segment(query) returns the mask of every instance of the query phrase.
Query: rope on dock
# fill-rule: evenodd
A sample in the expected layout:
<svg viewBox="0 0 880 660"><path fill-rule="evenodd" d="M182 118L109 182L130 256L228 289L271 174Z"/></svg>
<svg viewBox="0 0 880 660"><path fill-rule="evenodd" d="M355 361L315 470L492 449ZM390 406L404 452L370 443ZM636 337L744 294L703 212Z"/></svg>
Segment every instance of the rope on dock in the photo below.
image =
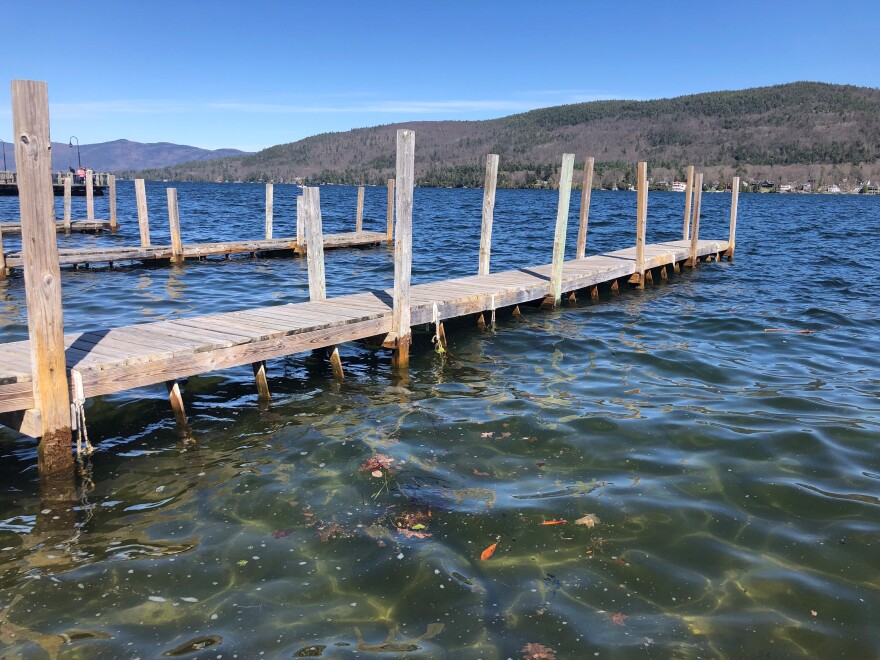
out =
<svg viewBox="0 0 880 660"><path fill-rule="evenodd" d="M441 335L441 324L437 302L432 303L433 312L433 322L435 326L435 334L431 342L435 344L435 349L438 353L442 354L446 352L446 350L443 345L443 341Z"/></svg>
<svg viewBox="0 0 880 660"><path fill-rule="evenodd" d="M491 312L491 323L494 327L496 320L496 311L495 298L495 294L491 294L490 304Z"/></svg>
<svg viewBox="0 0 880 660"><path fill-rule="evenodd" d="M73 420L77 433L77 459L80 460L83 454L87 456L91 455L94 450L93 446L89 442L86 424L86 420L84 408L85 400L82 376L79 371L72 369L71 374L74 386L74 399L71 405L73 412Z"/></svg>

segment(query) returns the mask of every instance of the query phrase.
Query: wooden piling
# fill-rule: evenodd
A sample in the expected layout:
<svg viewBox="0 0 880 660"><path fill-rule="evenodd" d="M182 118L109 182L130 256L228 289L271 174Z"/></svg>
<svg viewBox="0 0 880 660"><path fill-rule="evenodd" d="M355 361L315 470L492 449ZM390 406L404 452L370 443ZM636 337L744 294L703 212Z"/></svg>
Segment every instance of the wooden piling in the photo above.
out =
<svg viewBox="0 0 880 660"><path fill-rule="evenodd" d="M171 261L175 263L183 262L183 250L181 241L178 203L177 192L176 188L166 188L169 219L169 224L172 247L172 256Z"/></svg>
<svg viewBox="0 0 880 660"><path fill-rule="evenodd" d="M413 202L415 133L411 130L401 129L397 131L395 212L396 217L394 263L394 284L392 326L392 333L395 344L392 360L392 364L395 369L405 369L408 365L411 340L411 328L410 289L412 258L412 214Z"/></svg>
<svg viewBox="0 0 880 660"><path fill-rule="evenodd" d="M87 168L86 173L86 181L85 179L86 191L87 221L91 222L95 222L94 203L94 180L93 171Z"/></svg>
<svg viewBox="0 0 880 660"><path fill-rule="evenodd" d="M271 240L273 237L273 208L274 186L272 183L266 183L266 196L265 219L265 236L266 240Z"/></svg>
<svg viewBox="0 0 880 660"><path fill-rule="evenodd" d="M592 156L585 159L584 170L579 218L579 229L577 242L576 259L585 259L586 242L588 230L589 212L595 159Z"/></svg>
<svg viewBox="0 0 880 660"><path fill-rule="evenodd" d="M321 212L320 207L320 190L316 187L303 187L303 203L305 214L305 236L307 248L307 255L308 277L310 297L311 301L320 301L326 299L326 290Z"/></svg>
<svg viewBox="0 0 880 660"><path fill-rule="evenodd" d="M645 247L648 185L647 178L647 163L643 161L638 163L637 212L637 220L636 227L637 231L636 244L636 273L631 281L638 284L639 288L643 289L645 284L645 260L644 253Z"/></svg>
<svg viewBox="0 0 880 660"><path fill-rule="evenodd" d="M482 212L482 224L480 246L478 275L484 275L489 274L490 270L491 242L498 168L499 162L499 156L495 154L487 155Z"/></svg>
<svg viewBox="0 0 880 660"><path fill-rule="evenodd" d="M296 224L296 243L299 248L302 248L304 241L304 234L303 230L304 224L304 206L303 195L298 195L296 199L296 209L297 213Z"/></svg>
<svg viewBox="0 0 880 660"><path fill-rule="evenodd" d="M0 227L0 281L5 280L7 276L7 269L4 249L3 242L3 236L2 227Z"/></svg>
<svg viewBox="0 0 880 660"><path fill-rule="evenodd" d="M110 228L112 232L116 232L118 230L117 217L117 206L116 183L116 176L111 173L108 177L109 207L109 214Z"/></svg>
<svg viewBox="0 0 880 660"><path fill-rule="evenodd" d="M356 220L355 227L356 232L361 232L363 228L364 194L365 189L364 186L359 186L357 192Z"/></svg>
<svg viewBox="0 0 880 660"><path fill-rule="evenodd" d="M735 176L732 180L731 202L730 219L729 240L728 238L729 246L726 255L731 262L734 257L736 229L738 206L738 198L740 186L740 177Z"/></svg>
<svg viewBox="0 0 880 660"><path fill-rule="evenodd" d="M685 209L683 227L683 239L681 240L687 241L689 238L692 207L692 201L694 182L694 166L691 165L687 167L687 176L685 194Z"/></svg>
<svg viewBox="0 0 880 660"><path fill-rule="evenodd" d="M387 240L389 243L393 241L394 221L395 182L395 179L391 178L387 182Z"/></svg>
<svg viewBox="0 0 880 660"><path fill-rule="evenodd" d="M63 223L65 234L69 234L71 230L71 218L72 214L71 210L72 198L72 174L68 173L64 180L64 192L63 215Z"/></svg>
<svg viewBox="0 0 880 660"><path fill-rule="evenodd" d="M695 175L695 183L692 224L690 252L690 256L686 264L692 268L696 268L697 260L697 249L701 210L701 205L703 174L699 173Z"/></svg>
<svg viewBox="0 0 880 660"><path fill-rule="evenodd" d="M150 240L149 219L144 179L135 179L135 185L140 241L142 247L150 247L151 243Z"/></svg>
<svg viewBox="0 0 880 660"><path fill-rule="evenodd" d="M259 398L260 400L267 401L271 399L266 373L265 361L253 362L252 366Z"/></svg>
<svg viewBox="0 0 880 660"><path fill-rule="evenodd" d="M566 153L563 157L559 183L559 193L551 270L551 280L549 300L545 302L557 308L561 304L562 292L562 278L568 217L570 205L570 197L575 155Z"/></svg>
<svg viewBox="0 0 880 660"><path fill-rule="evenodd" d="M166 387L168 392L170 405L171 405L177 424L183 427L187 427L187 418L184 404L178 380L166 381Z"/></svg>
<svg viewBox="0 0 880 660"><path fill-rule="evenodd" d="M17 169L22 238L23 265L31 355L33 394L36 409L40 411L41 438L38 449L38 469L42 477L72 470L70 398L65 359L60 271L57 248L54 201L51 174L51 149L47 84L43 82L16 80L11 83L13 122L13 137Z"/></svg>

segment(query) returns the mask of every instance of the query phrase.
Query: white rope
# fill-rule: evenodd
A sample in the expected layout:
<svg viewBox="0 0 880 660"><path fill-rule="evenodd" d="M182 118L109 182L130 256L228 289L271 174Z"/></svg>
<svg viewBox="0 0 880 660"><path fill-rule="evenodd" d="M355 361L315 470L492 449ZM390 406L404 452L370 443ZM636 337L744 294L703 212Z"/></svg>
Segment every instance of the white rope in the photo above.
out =
<svg viewBox="0 0 880 660"><path fill-rule="evenodd" d="M441 323L440 319L439 310L436 302L432 303L433 311L433 322L435 326L435 333L432 341L435 345L435 350L439 353L444 353L445 351L440 333L440 327Z"/></svg>
<svg viewBox="0 0 880 660"><path fill-rule="evenodd" d="M79 458L84 454L87 456L92 454L94 450L89 441L88 437L84 407L85 400L82 376L79 371L72 369L71 372L74 388L74 399L72 405L73 413L73 424L77 431L77 457Z"/></svg>

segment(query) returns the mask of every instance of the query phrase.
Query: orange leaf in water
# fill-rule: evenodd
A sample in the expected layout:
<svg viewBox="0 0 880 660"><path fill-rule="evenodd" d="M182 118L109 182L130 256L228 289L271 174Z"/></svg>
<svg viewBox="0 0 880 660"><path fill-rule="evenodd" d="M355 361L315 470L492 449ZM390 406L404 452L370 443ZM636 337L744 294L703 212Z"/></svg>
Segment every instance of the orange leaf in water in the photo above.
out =
<svg viewBox="0 0 880 660"><path fill-rule="evenodd" d="M568 521L563 519L560 519L556 520L544 521L539 524L543 525L554 525L563 524L567 522Z"/></svg>
<svg viewBox="0 0 880 660"><path fill-rule="evenodd" d="M611 619L612 617L612 622L616 625L624 626L626 621L629 617L621 613L613 613Z"/></svg>
<svg viewBox="0 0 880 660"><path fill-rule="evenodd" d="M490 558L494 553L497 547L498 541L489 546L482 552L480 556L481 560L486 560Z"/></svg>

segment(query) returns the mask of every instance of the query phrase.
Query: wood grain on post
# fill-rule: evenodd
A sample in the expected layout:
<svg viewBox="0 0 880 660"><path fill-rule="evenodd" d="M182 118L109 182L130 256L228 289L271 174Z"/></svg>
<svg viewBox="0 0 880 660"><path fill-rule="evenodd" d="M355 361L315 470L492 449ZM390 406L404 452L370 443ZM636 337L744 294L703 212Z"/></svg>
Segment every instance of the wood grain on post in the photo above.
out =
<svg viewBox="0 0 880 660"><path fill-rule="evenodd" d="M266 197L265 220L265 237L268 241L273 238L273 209L274 187L272 183L266 183Z"/></svg>
<svg viewBox="0 0 880 660"><path fill-rule="evenodd" d="M732 181L730 221L729 238L729 246L727 252L728 257L732 262L734 255L737 217L738 207L738 198L740 186L740 177L734 176Z"/></svg>
<svg viewBox="0 0 880 660"><path fill-rule="evenodd" d="M326 290L321 212L320 205L320 190L316 187L303 188L303 201L306 225L305 232L310 300L319 301L326 299Z"/></svg>
<svg viewBox="0 0 880 660"><path fill-rule="evenodd" d="M71 230L71 218L72 188L72 174L68 173L64 180L64 192L63 215L63 224L65 233L69 234Z"/></svg>
<svg viewBox="0 0 880 660"><path fill-rule="evenodd" d="M687 264L692 268L696 268L697 260L697 254L698 238L700 223L703 173L695 174L695 185L692 224L690 253L690 257Z"/></svg>
<svg viewBox="0 0 880 660"><path fill-rule="evenodd" d="M183 252L180 234L180 227L178 203L177 192L176 188L166 188L168 207L169 221L169 225L172 247L172 263L178 263L183 261Z"/></svg>
<svg viewBox="0 0 880 660"><path fill-rule="evenodd" d="M357 192L356 222L356 232L361 232L363 228L364 194L365 186L359 186Z"/></svg>
<svg viewBox="0 0 880 660"><path fill-rule="evenodd" d="M571 188L575 154L563 154L559 185L559 194L551 270L550 294L552 306L557 307L561 304L562 292L562 279L567 227L570 204Z"/></svg>
<svg viewBox="0 0 880 660"><path fill-rule="evenodd" d="M301 248L303 244L304 235L303 231L304 223L304 200L303 195L298 195L296 199L296 210L297 214L296 221L296 245ZM306 190L304 186L302 190Z"/></svg>
<svg viewBox="0 0 880 660"><path fill-rule="evenodd" d="M41 414L41 439L38 449L38 467L41 475L57 474L72 469L70 397L65 358L60 271L57 246L54 201L51 173L51 149L47 84L43 82L15 80L11 84L13 120L13 137L17 169L22 238L23 265L31 356L33 393L35 403Z"/></svg>
<svg viewBox="0 0 880 660"><path fill-rule="evenodd" d="M585 159L583 183L581 198L581 203L579 217L579 228L576 253L576 259L585 259L586 242L588 229L589 216L595 157L589 157Z"/></svg>
<svg viewBox="0 0 880 660"><path fill-rule="evenodd" d="M393 240L394 224L394 212L395 190L395 179L392 178L387 180L387 210L386 214L387 218L387 235L386 239L389 243Z"/></svg>
<svg viewBox="0 0 880 660"><path fill-rule="evenodd" d="M645 259L644 255L645 247L648 186L647 177L647 163L643 161L638 163L637 211L637 220L636 227L637 231L636 244L636 271L638 275L638 284L639 288L644 288L645 282Z"/></svg>
<svg viewBox="0 0 880 660"><path fill-rule="evenodd" d="M111 231L117 231L118 227L117 220L117 207L116 184L116 176L111 173L108 177L109 207L109 218Z"/></svg>
<svg viewBox="0 0 880 660"><path fill-rule="evenodd" d="M141 247L148 247L151 245L150 238L149 221L145 185L144 179L135 179L135 186L136 198Z"/></svg>
<svg viewBox="0 0 880 660"><path fill-rule="evenodd" d="M692 208L692 199L694 184L694 166L691 165L687 167L687 176L685 194L685 210L683 226L683 240L687 241L689 238L691 218Z"/></svg>
<svg viewBox="0 0 880 660"><path fill-rule="evenodd" d="M491 246L497 176L499 161L499 156L495 154L487 155L482 212L482 224L479 257L479 264L478 275L489 275L490 269Z"/></svg>
<svg viewBox="0 0 880 660"><path fill-rule="evenodd" d="M178 381L174 380L166 382L166 386L169 396L169 401L176 420L177 424L183 427L187 427L187 418L184 403Z"/></svg>
<svg viewBox="0 0 880 660"><path fill-rule="evenodd" d="M86 173L86 194L87 220L90 222L94 222L95 218L94 207L94 178L93 171L87 168Z"/></svg>
<svg viewBox="0 0 880 660"><path fill-rule="evenodd" d="M391 360L395 369L403 369L407 367L409 360L409 348L411 341L411 326L410 290L412 259L412 219L414 184L414 163L415 135L412 130L400 129L397 133L395 215L394 288L393 300L392 331L397 344Z"/></svg>
<svg viewBox="0 0 880 660"><path fill-rule="evenodd" d="M271 397L266 374L265 361L253 362L252 365L253 371L258 392L258 399L265 401L269 401Z"/></svg>

